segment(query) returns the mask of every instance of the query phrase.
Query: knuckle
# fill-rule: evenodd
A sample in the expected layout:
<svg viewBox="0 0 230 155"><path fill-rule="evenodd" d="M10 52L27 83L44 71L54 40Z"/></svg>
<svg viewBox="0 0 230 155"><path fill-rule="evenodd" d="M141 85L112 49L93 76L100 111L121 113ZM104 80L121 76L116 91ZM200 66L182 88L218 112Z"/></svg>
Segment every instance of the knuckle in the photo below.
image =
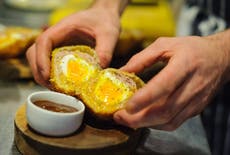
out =
<svg viewBox="0 0 230 155"><path fill-rule="evenodd" d="M118 36L120 33L120 29L118 29L114 27L111 27L109 24L108 28L103 28L102 30L106 36Z"/></svg>
<svg viewBox="0 0 230 155"><path fill-rule="evenodd" d="M37 64L38 72L40 72L40 73L44 71L43 67L42 67L40 62L38 60Z"/></svg>
<svg viewBox="0 0 230 155"><path fill-rule="evenodd" d="M128 126L132 128L139 128L139 126L138 125L134 123L130 123Z"/></svg>
<svg viewBox="0 0 230 155"><path fill-rule="evenodd" d="M101 58L102 61L108 63L110 61L110 57L108 55L102 54L100 58Z"/></svg>
<svg viewBox="0 0 230 155"><path fill-rule="evenodd" d="M31 47L26 51L25 55L26 53L26 57L29 61L30 56L32 51L31 52Z"/></svg>
<svg viewBox="0 0 230 155"><path fill-rule="evenodd" d="M172 92L172 88L171 88L167 85L163 79L161 79L158 83L160 89L161 87L162 91L163 92L165 93L163 94L171 94Z"/></svg>
<svg viewBox="0 0 230 155"><path fill-rule="evenodd" d="M162 125L162 130L169 131L173 131L177 129L177 125L170 123L171 124L167 124L163 126Z"/></svg>
<svg viewBox="0 0 230 155"><path fill-rule="evenodd" d="M111 32L111 29L110 32L114 35L118 36L120 33L120 29L118 29L114 27Z"/></svg>
<svg viewBox="0 0 230 155"><path fill-rule="evenodd" d="M36 63L38 71L44 70L43 69L43 62L41 61L40 60L37 56L36 59Z"/></svg>
<svg viewBox="0 0 230 155"><path fill-rule="evenodd" d="M171 94L172 90L172 88L168 85L167 84L163 78L158 78L158 79L154 81L156 86L158 87L160 92L164 92L165 95L167 96L167 95Z"/></svg>
<svg viewBox="0 0 230 155"><path fill-rule="evenodd" d="M170 121L172 117L171 118L171 113L166 110L162 113L161 117L161 121L162 123L166 123Z"/></svg>
<svg viewBox="0 0 230 155"><path fill-rule="evenodd" d="M187 113L186 116L188 118L189 118L199 115L203 110L204 109L199 107L193 106L195 107L190 108Z"/></svg>
<svg viewBox="0 0 230 155"><path fill-rule="evenodd" d="M147 117L146 119L145 115L140 115L134 119L127 120L127 122L126 122L129 127L134 128L139 128L145 125Z"/></svg>
<svg viewBox="0 0 230 155"><path fill-rule="evenodd" d="M172 119L173 115L173 113L171 109L167 104L167 102L163 103L162 102L161 108L160 106L159 113L160 119L162 123L166 123L170 121Z"/></svg>
<svg viewBox="0 0 230 155"><path fill-rule="evenodd" d="M202 113L204 109L200 109L191 114L192 117L196 116Z"/></svg>
<svg viewBox="0 0 230 155"><path fill-rule="evenodd" d="M140 55L136 54L135 55L131 57L130 61L132 62L136 62L139 58L139 56Z"/></svg>
<svg viewBox="0 0 230 155"><path fill-rule="evenodd" d="M33 59L33 52L35 52L34 49L34 44L28 48L25 54L26 57L28 61L32 61L30 60Z"/></svg>
<svg viewBox="0 0 230 155"><path fill-rule="evenodd" d="M42 34L38 36L35 41L36 44L42 41L45 35L43 34Z"/></svg>
<svg viewBox="0 0 230 155"><path fill-rule="evenodd" d="M127 123L126 121L126 125L131 128L137 128L137 124L136 123L132 121L128 121Z"/></svg>
<svg viewBox="0 0 230 155"><path fill-rule="evenodd" d="M165 44L166 40L167 42L169 38L167 37L158 37L160 38L156 39L155 43L161 44L161 43Z"/></svg>
<svg viewBox="0 0 230 155"><path fill-rule="evenodd" d="M51 40L51 36L50 38L49 32L48 34L46 31L44 32L37 37L35 41L35 44L38 45L48 40L52 41Z"/></svg>
<svg viewBox="0 0 230 155"><path fill-rule="evenodd" d="M33 75L34 79L37 83L42 85L42 83L40 79L37 75Z"/></svg>
<svg viewBox="0 0 230 155"><path fill-rule="evenodd" d="M140 127L140 123L138 123L143 121L137 120L133 120L129 122L128 121L128 126L132 128L139 128Z"/></svg>
<svg viewBox="0 0 230 155"><path fill-rule="evenodd" d="M164 105L160 105L160 108L158 105L157 109L154 105L152 108L150 108L143 113L143 118L146 118L147 121L151 122L152 125L166 124L170 122L172 120L173 116L173 114L171 110L170 110L165 106Z"/></svg>
<svg viewBox="0 0 230 155"><path fill-rule="evenodd" d="M100 63L103 68L107 67L111 59L112 58L108 55L104 54L101 54L106 52L102 52L98 54L100 58Z"/></svg>

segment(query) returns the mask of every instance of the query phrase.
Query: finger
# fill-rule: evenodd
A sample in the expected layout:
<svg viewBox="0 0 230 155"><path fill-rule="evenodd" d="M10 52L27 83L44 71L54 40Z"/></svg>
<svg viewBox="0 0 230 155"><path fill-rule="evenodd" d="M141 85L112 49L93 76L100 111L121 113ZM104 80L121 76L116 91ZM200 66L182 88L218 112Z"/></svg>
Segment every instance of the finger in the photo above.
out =
<svg viewBox="0 0 230 155"><path fill-rule="evenodd" d="M193 86L196 86L190 83L194 83L194 80L192 76L191 76L187 78L180 87L175 90L172 94L165 99L165 101L160 101L160 103L155 103L145 108L146 113L144 122L145 121L147 122L151 122L149 124L161 126L165 124L169 124L169 122L186 108L192 100L194 100L198 101L202 95L202 93L200 93L200 90L197 90L193 89Z"/></svg>
<svg viewBox="0 0 230 155"><path fill-rule="evenodd" d="M193 78L191 76L191 81L189 80L179 89L176 94L172 96L171 100L168 101L176 103L175 107L179 107L184 109L176 115L171 121L167 123L162 125L156 126L153 128L164 130L170 130L168 131L174 130L178 127L186 120L191 117L195 116L201 113L207 105L211 99L211 97L214 92L209 88L210 84L208 84L208 82L203 80L200 76L197 76ZM174 111L178 110L175 108ZM183 105L187 105L185 106L183 108Z"/></svg>
<svg viewBox="0 0 230 155"><path fill-rule="evenodd" d="M27 59L29 64L34 78L37 83L44 86L47 84L42 80L43 79L39 76L41 75L38 73L36 62L35 44L34 44L27 50L26 55Z"/></svg>
<svg viewBox="0 0 230 155"><path fill-rule="evenodd" d="M96 46L95 50L96 50L100 60L100 65L104 68L108 66L109 66L110 62L112 58L115 46L118 38L119 33L120 32L115 30L113 31L104 31L99 34L97 34L96 41Z"/></svg>
<svg viewBox="0 0 230 155"><path fill-rule="evenodd" d="M201 113L205 107L207 105L205 104L201 104L201 102L196 98L190 103L179 113L172 119L168 122L169 123L153 126L152 127L152 128L160 130L171 131L175 130L176 129L182 125L186 120L195 116Z"/></svg>
<svg viewBox="0 0 230 155"><path fill-rule="evenodd" d="M128 113L125 109L116 112L113 117L115 121L119 124L133 128L147 127L151 127L156 129L170 131L174 130L180 126L185 120L200 113L204 108L203 103L200 107L199 103L200 103L198 98L196 98L189 104L185 104L186 106L182 108L176 107L177 108L181 110L175 114L173 109L171 111L170 107L164 106L164 104L159 103L157 109L155 106L154 108L150 106L137 113L133 114Z"/></svg>
<svg viewBox="0 0 230 155"><path fill-rule="evenodd" d="M37 71L39 75L39 77L41 77L45 80L43 81L48 81L50 74L50 57L52 49L60 42L60 38L64 36L62 34L65 34L60 32L62 32L58 26L54 27L56 26L52 27L39 36L35 44L35 51L36 56L35 57L36 59ZM59 32L60 34L57 34L58 30Z"/></svg>
<svg viewBox="0 0 230 155"><path fill-rule="evenodd" d="M141 120L144 118L139 115L141 114L132 114L126 113L128 112L124 109L118 111L113 115L113 119L114 119L116 123L126 126L133 128L138 128L144 126L144 122Z"/></svg>
<svg viewBox="0 0 230 155"><path fill-rule="evenodd" d="M80 28L78 26L76 30L76 28L71 31L73 32L67 33L69 34L63 37L61 41L58 45L60 46L77 45L87 45L93 48L95 47L95 43L96 43L94 36L95 35L91 32L90 32L85 28Z"/></svg>
<svg viewBox="0 0 230 155"><path fill-rule="evenodd" d="M121 68L121 70L127 71L130 72L138 73L149 67L156 62L160 60L164 60L169 58L172 54L169 50L171 48L169 48L172 43L168 41L170 39L166 38L162 38L164 39L159 39L149 46L137 54L132 57L131 58L126 65Z"/></svg>
<svg viewBox="0 0 230 155"><path fill-rule="evenodd" d="M39 77L43 78L43 82L44 80L47 84L50 76L50 57L52 49L52 42L48 35L47 37L42 36L39 40L39 41L36 42L35 47L36 51L36 55L35 57L36 59L37 71L39 75Z"/></svg>
<svg viewBox="0 0 230 155"><path fill-rule="evenodd" d="M189 72L184 65L186 62L178 56L177 55L177 59L171 58L168 64L154 77L142 88L136 92L133 96L127 103L126 110L130 113L136 113L141 110L147 106L151 104L153 104L153 106L157 106L159 105L153 103L159 100L167 97L173 93L189 76ZM174 70L177 69L179 70Z"/></svg>
<svg viewBox="0 0 230 155"><path fill-rule="evenodd" d="M166 122L165 121L164 117L162 120L161 116L163 115L154 115L156 114L152 113L152 109L150 105L142 110L136 113L132 114L131 114L124 109L116 112L113 117L115 121L119 124L133 128L147 127L152 126L160 125L166 123L170 120L166 120L168 121ZM158 107L154 109L158 109L162 111L165 107L162 103L164 103L164 101L159 101L159 102L155 104L159 106Z"/></svg>
<svg viewBox="0 0 230 155"><path fill-rule="evenodd" d="M36 60L36 56L35 51L36 53L35 48L35 44L33 44L33 45L29 47L26 53L26 56L31 70L34 77L37 75L37 71Z"/></svg>
<svg viewBox="0 0 230 155"><path fill-rule="evenodd" d="M193 71L195 72L191 72L181 86L174 91L168 98L166 103L165 104L165 110L164 114L167 121L168 120L174 117L181 111L185 108L186 108L188 104L192 102L194 103L193 106L196 107L196 106L201 108L202 110L203 105L201 104L206 103L207 105L209 98L208 98L212 92L209 87L210 86L209 82L206 82L209 80L205 80L205 82L202 77L196 75L195 70ZM154 109L154 107L153 106L152 113L154 113L155 117L158 115L159 116L162 114L158 113L162 111L159 109Z"/></svg>
<svg viewBox="0 0 230 155"><path fill-rule="evenodd" d="M197 85L196 84L200 81L190 81L195 79L191 78L193 77L189 77L183 84L180 88L178 88L176 92L171 95L169 99L161 100L150 105L146 107L137 113L131 114L124 110L116 112L114 116L114 120L120 124L128 126L137 128L142 127L147 127L151 126L154 128L164 130L173 130L180 126L185 120L200 113L205 107L209 101L209 98L205 94L201 93L206 91L208 87L201 87L197 89ZM189 83L195 83L195 85L189 85Z"/></svg>

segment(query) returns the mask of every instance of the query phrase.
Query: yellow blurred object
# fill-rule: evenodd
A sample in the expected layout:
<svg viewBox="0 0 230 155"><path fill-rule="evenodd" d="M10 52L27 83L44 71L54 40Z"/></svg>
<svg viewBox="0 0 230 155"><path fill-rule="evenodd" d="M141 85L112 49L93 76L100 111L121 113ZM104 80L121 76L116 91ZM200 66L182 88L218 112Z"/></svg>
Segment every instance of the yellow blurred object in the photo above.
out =
<svg viewBox="0 0 230 155"><path fill-rule="evenodd" d="M121 22L122 32L118 41L116 49L116 55L123 56L133 50L133 47L140 44L143 47L147 46L148 44L152 42L157 38L161 36L175 36L175 30L176 28L172 10L168 1L169 0L132 0L125 10L121 18ZM87 8L91 4L92 0L69 0L66 5L61 8L54 11L51 15L49 21L49 25L54 25L63 18L71 14L76 12Z"/></svg>
<svg viewBox="0 0 230 155"><path fill-rule="evenodd" d="M59 22L60 20L69 15L82 10L87 8L93 1L94 0L67 0L66 4L63 6L53 11L50 16L49 21L49 25L53 25Z"/></svg>
<svg viewBox="0 0 230 155"><path fill-rule="evenodd" d="M24 54L25 50L34 42L36 38L41 32L40 30L32 29L29 28L12 26L10 27L1 26L0 29L0 58L14 58L19 56L22 54Z"/></svg>
<svg viewBox="0 0 230 155"><path fill-rule="evenodd" d="M175 34L175 23L171 8L170 8L169 2L165 0L158 0L158 2L154 4L150 5L145 5L143 4L137 5L132 4L127 7L122 16L121 21L122 28L127 29L134 29L138 30L142 32L146 39L156 39L157 37L164 36L174 36Z"/></svg>

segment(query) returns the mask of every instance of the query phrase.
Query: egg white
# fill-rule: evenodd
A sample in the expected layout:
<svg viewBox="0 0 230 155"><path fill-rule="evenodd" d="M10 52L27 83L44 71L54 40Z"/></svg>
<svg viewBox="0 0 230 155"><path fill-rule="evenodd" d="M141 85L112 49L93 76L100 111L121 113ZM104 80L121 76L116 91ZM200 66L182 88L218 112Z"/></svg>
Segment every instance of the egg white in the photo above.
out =
<svg viewBox="0 0 230 155"><path fill-rule="evenodd" d="M68 62L71 60L77 60L75 56L71 54L67 55L65 55L61 60L60 65L61 69L65 76L67 76L68 71L68 67L66 66L68 66Z"/></svg>

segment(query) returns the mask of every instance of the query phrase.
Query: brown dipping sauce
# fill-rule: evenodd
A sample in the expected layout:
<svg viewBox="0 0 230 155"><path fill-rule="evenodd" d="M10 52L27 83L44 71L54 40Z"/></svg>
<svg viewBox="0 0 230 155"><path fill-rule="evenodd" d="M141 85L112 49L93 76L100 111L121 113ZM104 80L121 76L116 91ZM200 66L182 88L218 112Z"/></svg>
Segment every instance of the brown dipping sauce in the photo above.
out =
<svg viewBox="0 0 230 155"><path fill-rule="evenodd" d="M73 107L61 104L58 104L50 101L44 100L40 100L38 101L32 102L36 105L41 108L51 111L55 112L68 113L76 112L79 110Z"/></svg>

